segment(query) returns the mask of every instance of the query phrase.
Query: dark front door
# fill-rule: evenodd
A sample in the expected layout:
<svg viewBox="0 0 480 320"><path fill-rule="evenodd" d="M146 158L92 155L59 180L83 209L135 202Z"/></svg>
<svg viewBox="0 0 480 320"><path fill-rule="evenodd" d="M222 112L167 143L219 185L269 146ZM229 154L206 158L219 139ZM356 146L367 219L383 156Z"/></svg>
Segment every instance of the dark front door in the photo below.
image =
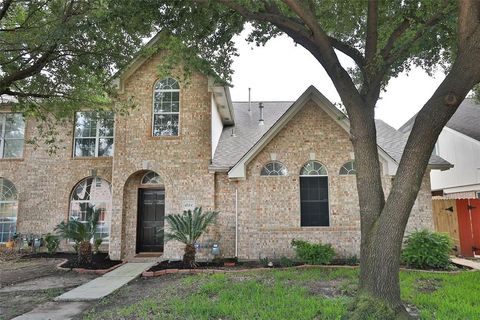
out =
<svg viewBox="0 0 480 320"><path fill-rule="evenodd" d="M137 252L163 252L163 236L159 231L164 227L165 203L165 191L162 189L139 189L138 221L137 234Z"/></svg>

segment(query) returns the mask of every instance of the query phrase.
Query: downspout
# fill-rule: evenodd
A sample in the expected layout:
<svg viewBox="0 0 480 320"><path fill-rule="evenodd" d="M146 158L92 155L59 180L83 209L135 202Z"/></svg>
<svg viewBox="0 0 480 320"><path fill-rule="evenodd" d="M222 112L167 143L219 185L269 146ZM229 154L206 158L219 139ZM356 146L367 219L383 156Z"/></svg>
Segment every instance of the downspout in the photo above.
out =
<svg viewBox="0 0 480 320"><path fill-rule="evenodd" d="M238 189L236 185L235 188L235 257L238 257Z"/></svg>

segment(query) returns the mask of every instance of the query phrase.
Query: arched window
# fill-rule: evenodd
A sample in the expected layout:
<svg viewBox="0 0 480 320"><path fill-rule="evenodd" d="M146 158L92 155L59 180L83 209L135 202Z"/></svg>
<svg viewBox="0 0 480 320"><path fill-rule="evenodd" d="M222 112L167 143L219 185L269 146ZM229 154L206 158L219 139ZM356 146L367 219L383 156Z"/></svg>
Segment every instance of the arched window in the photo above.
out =
<svg viewBox="0 0 480 320"><path fill-rule="evenodd" d="M18 203L17 192L15 187L12 182L4 178L0 178L0 244L11 240L16 231L16 226L18 207Z"/></svg>
<svg viewBox="0 0 480 320"><path fill-rule="evenodd" d="M153 110L152 132L153 136L177 136L179 133L179 113L180 89L178 81L169 77L164 79L163 79L156 82L154 87Z"/></svg>
<svg viewBox="0 0 480 320"><path fill-rule="evenodd" d="M161 178L156 172L150 171L143 176L143 177L141 181L141 184L145 185L152 184L163 184L163 182Z"/></svg>
<svg viewBox="0 0 480 320"><path fill-rule="evenodd" d="M352 161L346 162L340 169L339 174L342 175L354 175L356 174L356 170L355 163L352 159Z"/></svg>
<svg viewBox="0 0 480 320"><path fill-rule="evenodd" d="M328 178L327 171L324 165L316 161L308 161L302 168L300 172L300 190L301 212L301 226L329 226L329 214L328 191Z"/></svg>
<svg viewBox="0 0 480 320"><path fill-rule="evenodd" d="M79 182L75 187L71 194L69 219L80 221L86 223L95 211L99 209L99 221L96 233L95 238L101 238L107 243L109 239L109 225L111 217L112 207L112 199L110 183L105 180L98 177L89 177Z"/></svg>
<svg viewBox="0 0 480 320"><path fill-rule="evenodd" d="M263 176L285 176L288 174L287 169L284 165L284 164L278 161L271 161L266 164L262 167L260 175Z"/></svg>

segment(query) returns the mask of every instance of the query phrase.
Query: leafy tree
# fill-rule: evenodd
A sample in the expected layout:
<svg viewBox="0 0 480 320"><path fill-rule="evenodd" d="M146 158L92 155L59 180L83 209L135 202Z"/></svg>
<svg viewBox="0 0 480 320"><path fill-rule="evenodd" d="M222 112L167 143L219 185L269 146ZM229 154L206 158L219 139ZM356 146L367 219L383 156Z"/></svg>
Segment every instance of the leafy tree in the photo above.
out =
<svg viewBox="0 0 480 320"><path fill-rule="evenodd" d="M309 51L324 68L337 89L350 120L350 137L354 148L357 171L357 184L361 222L361 267L359 293L355 310L351 314L352 318L378 314L383 310L389 310L388 314L400 318L409 317L401 301L398 274L402 241L409 216L419 190L435 143L439 134L465 97L480 82L480 0L414 0L408 1L386 0L355 0L216 0L166 1L138 0L135 5L150 10L158 7L156 25L168 30L193 52L210 62L210 66L219 75L228 75L231 62L228 58L235 54L231 40L232 36L239 33L248 21L254 28L248 39L260 45L279 34L286 34ZM392 77L409 70L413 66L419 66L430 72L439 67L445 69L446 77L417 115L389 194L383 192L374 118L375 107L381 92ZM339 61L338 52L345 54L356 64L354 69L346 69ZM173 46L171 51L181 57L181 46Z"/></svg>
<svg viewBox="0 0 480 320"><path fill-rule="evenodd" d="M215 220L218 215L218 212L210 211L202 213L202 207L197 207L193 210L187 210L180 214L168 215L165 217L165 221L168 225L167 231L161 230L164 235L165 241L175 240L185 244L183 259L184 265L194 267L195 265L195 259L196 251L195 244L201 236Z"/></svg>
<svg viewBox="0 0 480 320"><path fill-rule="evenodd" d="M100 210L89 209L91 210L87 210L87 221L85 222L74 220L63 221L54 228L62 238L72 240L74 241L78 251L78 265L88 265L92 263L92 245L91 240L94 239L98 224L99 218Z"/></svg>
<svg viewBox="0 0 480 320"><path fill-rule="evenodd" d="M133 7L127 12L117 10L119 1L111 0L5 0L0 3L0 96L4 102L9 101L8 97L15 99L34 115L43 116L46 110L64 114L74 108L107 103L106 85L113 73L131 59L132 54L137 51L142 42L142 38L152 32L150 23L144 23L142 17L149 21L147 12L143 12L140 18Z"/></svg>

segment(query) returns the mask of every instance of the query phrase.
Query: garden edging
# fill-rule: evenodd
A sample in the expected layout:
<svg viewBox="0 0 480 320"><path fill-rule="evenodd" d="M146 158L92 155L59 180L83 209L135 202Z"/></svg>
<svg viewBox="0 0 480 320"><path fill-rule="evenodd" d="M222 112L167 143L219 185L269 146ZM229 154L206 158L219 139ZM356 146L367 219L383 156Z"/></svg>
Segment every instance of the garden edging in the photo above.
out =
<svg viewBox="0 0 480 320"><path fill-rule="evenodd" d="M157 277L162 276L168 274L204 274L227 273L235 273L256 271L275 270L302 269L332 268L343 268L354 269L359 268L359 266L333 265L309 265L304 265L290 267L278 268L269 268L265 267L261 268L250 268L229 270L227 269L168 269L156 271L145 271L142 273L142 277ZM412 269L404 268L400 268L400 270L405 271L415 272L440 273L460 273L464 271L457 271L459 270L452 271L428 270ZM467 271L476 271L472 269Z"/></svg>
<svg viewBox="0 0 480 320"><path fill-rule="evenodd" d="M111 267L107 269L97 269L97 270L81 268L65 268L61 266L69 260L67 259L63 259L65 260L55 266L58 270L67 271L72 271L83 274L90 274L103 275L127 263L125 260L118 264Z"/></svg>

